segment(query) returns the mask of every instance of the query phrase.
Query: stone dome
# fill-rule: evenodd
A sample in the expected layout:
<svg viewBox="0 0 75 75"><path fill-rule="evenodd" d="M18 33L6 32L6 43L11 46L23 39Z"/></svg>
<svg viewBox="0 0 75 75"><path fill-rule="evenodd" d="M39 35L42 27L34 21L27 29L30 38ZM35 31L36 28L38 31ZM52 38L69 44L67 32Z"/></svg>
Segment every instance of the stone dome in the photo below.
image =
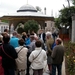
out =
<svg viewBox="0 0 75 75"><path fill-rule="evenodd" d="M20 7L19 11L18 9L17 12L24 12L28 11L33 12L37 12L37 11L33 6L26 4L28 5L22 5L24 6Z"/></svg>

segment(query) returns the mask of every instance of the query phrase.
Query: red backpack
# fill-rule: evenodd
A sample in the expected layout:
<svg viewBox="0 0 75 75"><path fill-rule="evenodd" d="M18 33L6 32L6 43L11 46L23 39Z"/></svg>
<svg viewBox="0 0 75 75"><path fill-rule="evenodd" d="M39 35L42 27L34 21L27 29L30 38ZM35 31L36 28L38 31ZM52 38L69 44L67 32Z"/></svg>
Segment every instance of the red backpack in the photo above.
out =
<svg viewBox="0 0 75 75"><path fill-rule="evenodd" d="M2 57L0 55L0 75L4 75L4 71L2 65Z"/></svg>

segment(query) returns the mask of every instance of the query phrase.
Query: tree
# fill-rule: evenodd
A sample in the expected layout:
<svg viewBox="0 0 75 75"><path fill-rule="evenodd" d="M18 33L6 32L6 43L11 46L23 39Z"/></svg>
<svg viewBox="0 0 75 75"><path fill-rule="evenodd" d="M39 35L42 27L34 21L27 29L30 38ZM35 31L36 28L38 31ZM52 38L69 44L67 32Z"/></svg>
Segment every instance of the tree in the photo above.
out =
<svg viewBox="0 0 75 75"><path fill-rule="evenodd" d="M24 33L24 29L21 27L20 26L17 30L18 33L21 34L22 34L23 31Z"/></svg>
<svg viewBox="0 0 75 75"><path fill-rule="evenodd" d="M55 26L58 28L60 28L60 18L58 17L59 18L55 18Z"/></svg>
<svg viewBox="0 0 75 75"><path fill-rule="evenodd" d="M41 11L41 8L38 6L36 6L37 11Z"/></svg>
<svg viewBox="0 0 75 75"><path fill-rule="evenodd" d="M28 33L29 32L33 32L31 31L37 32L39 28L39 24L34 20L28 20L24 25L24 31Z"/></svg>
<svg viewBox="0 0 75 75"><path fill-rule="evenodd" d="M16 28L17 31L20 35L23 31L24 33L24 25L21 23L19 23Z"/></svg>
<svg viewBox="0 0 75 75"><path fill-rule="evenodd" d="M69 38L71 38L71 29L72 29L72 14L75 13L75 6L72 6L68 8L68 7L65 7L64 9L62 9L59 11L60 12L60 14L55 24L58 24L59 25L58 27L63 27L64 26L64 30L61 31L65 34L67 34L67 31L69 33ZM67 29L67 27L70 27ZM61 25L61 26L60 26Z"/></svg>
<svg viewBox="0 0 75 75"><path fill-rule="evenodd" d="M75 0L71 0L73 4L74 6L75 4Z"/></svg>
<svg viewBox="0 0 75 75"><path fill-rule="evenodd" d="M60 13L59 17L60 21L60 22L62 25L66 25L67 27L67 25L71 26L72 24L72 18L71 18L73 13L75 13L75 7L73 6L72 6L68 8L67 7L63 9L62 9L59 11Z"/></svg>

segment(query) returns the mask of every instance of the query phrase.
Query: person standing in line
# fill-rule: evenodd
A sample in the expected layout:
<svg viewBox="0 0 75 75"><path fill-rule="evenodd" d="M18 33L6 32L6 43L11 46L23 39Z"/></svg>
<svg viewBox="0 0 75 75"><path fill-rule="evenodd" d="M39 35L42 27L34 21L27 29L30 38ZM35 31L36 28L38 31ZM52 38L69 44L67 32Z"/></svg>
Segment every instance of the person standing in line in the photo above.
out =
<svg viewBox="0 0 75 75"><path fill-rule="evenodd" d="M4 75L15 75L15 71L16 65L15 60L18 56L17 57L17 53L15 49L12 45L9 44L10 38L10 36L6 35L4 36L3 37L3 43L0 48L0 56L2 56L2 64L4 71Z"/></svg>
<svg viewBox="0 0 75 75"><path fill-rule="evenodd" d="M19 46L18 42L19 38L17 38L17 32L15 31L14 30L13 35L10 39L10 44L15 48Z"/></svg>
<svg viewBox="0 0 75 75"><path fill-rule="evenodd" d="M52 71L52 60L51 56L52 50L52 46L54 42L54 40L51 36L53 35L51 33L47 33L46 36L46 40L47 52L47 62L50 75L51 75Z"/></svg>
<svg viewBox="0 0 75 75"><path fill-rule="evenodd" d="M46 35L43 29L41 30L40 31L39 37L45 44L46 39Z"/></svg>
<svg viewBox="0 0 75 75"><path fill-rule="evenodd" d="M30 33L34 35L34 37L37 37L37 34L33 31Z"/></svg>
<svg viewBox="0 0 75 75"><path fill-rule="evenodd" d="M31 43L30 39L30 35L28 34L27 33L25 44L27 46Z"/></svg>
<svg viewBox="0 0 75 75"><path fill-rule="evenodd" d="M62 64L64 55L64 50L65 50L64 46L61 45L62 41L59 37L59 39L57 38L55 42L56 42L56 46L54 47L51 55L52 59L52 75L56 75L56 69L57 67L58 75L62 75L61 72L62 68Z"/></svg>
<svg viewBox="0 0 75 75"><path fill-rule="evenodd" d="M5 31L9 36L9 30L8 29L4 29L4 33Z"/></svg>
<svg viewBox="0 0 75 75"><path fill-rule="evenodd" d="M35 41L35 37L32 33L32 35L30 35L30 39L31 43L29 45L29 50L30 54L34 49L35 51L35 45L36 39Z"/></svg>
<svg viewBox="0 0 75 75"><path fill-rule="evenodd" d="M0 56L0 75L4 75L4 70L2 66L2 56ZM0 47L2 44L2 37L0 35Z"/></svg>
<svg viewBox="0 0 75 75"><path fill-rule="evenodd" d="M47 58L46 51L42 49L41 45L42 45L41 41L37 40L35 43L36 47L34 51L33 50L29 57L29 61L31 62L31 66L33 70L33 75L43 75L44 62L45 60L46 62Z"/></svg>
<svg viewBox="0 0 75 75"><path fill-rule="evenodd" d="M0 47L2 44L2 37L0 35Z"/></svg>
<svg viewBox="0 0 75 75"><path fill-rule="evenodd" d="M38 36L36 37L35 38L36 42L38 40L40 40L42 44L42 49L46 50L45 47L44 43Z"/></svg>
<svg viewBox="0 0 75 75"><path fill-rule="evenodd" d="M28 59L29 57L29 56L34 49L35 51L35 43L36 41L33 33L31 36L30 34L30 41L31 41L29 45L27 46L29 47L27 55L27 68L26 75L30 75L29 72L29 68L31 64Z"/></svg>
<svg viewBox="0 0 75 75"><path fill-rule="evenodd" d="M25 75L25 73L27 66L27 54L28 50L24 45L24 41L21 37L21 39L19 39L18 44L19 42L19 47L17 47L15 48L17 53L18 53L18 58L16 59L16 63L17 67L16 70L16 74L18 75L18 71L20 75Z"/></svg>
<svg viewBox="0 0 75 75"><path fill-rule="evenodd" d="M26 34L27 36L26 32L23 32L22 35L23 40L26 41Z"/></svg>

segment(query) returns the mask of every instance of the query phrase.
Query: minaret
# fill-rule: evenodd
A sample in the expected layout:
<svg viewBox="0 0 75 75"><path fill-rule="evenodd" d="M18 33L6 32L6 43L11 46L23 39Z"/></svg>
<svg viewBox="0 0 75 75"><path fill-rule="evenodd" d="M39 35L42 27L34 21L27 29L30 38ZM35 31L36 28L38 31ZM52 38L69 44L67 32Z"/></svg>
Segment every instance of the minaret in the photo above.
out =
<svg viewBox="0 0 75 75"><path fill-rule="evenodd" d="M28 4L28 0L27 0L27 4Z"/></svg>
<svg viewBox="0 0 75 75"><path fill-rule="evenodd" d="M46 8L45 6L44 10L45 16L46 14Z"/></svg>
<svg viewBox="0 0 75 75"><path fill-rule="evenodd" d="M51 16L53 16L53 10L51 10Z"/></svg>
<svg viewBox="0 0 75 75"><path fill-rule="evenodd" d="M56 11L55 16L56 19L58 16Z"/></svg>

